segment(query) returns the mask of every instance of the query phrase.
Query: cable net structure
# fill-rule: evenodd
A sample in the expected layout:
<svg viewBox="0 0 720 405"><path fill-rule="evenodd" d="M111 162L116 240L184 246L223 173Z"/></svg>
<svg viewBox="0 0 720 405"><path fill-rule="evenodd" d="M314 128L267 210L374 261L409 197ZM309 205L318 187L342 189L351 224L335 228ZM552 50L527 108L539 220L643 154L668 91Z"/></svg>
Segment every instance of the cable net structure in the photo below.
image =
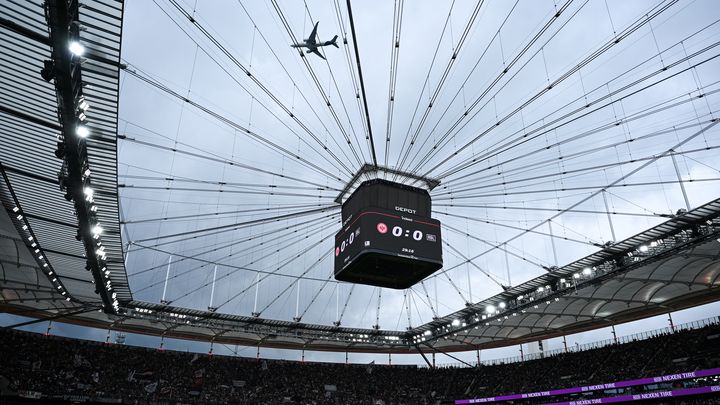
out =
<svg viewBox="0 0 720 405"><path fill-rule="evenodd" d="M598 283L641 265L634 258L652 256L653 265L668 267L664 286L676 282L684 242L706 248L709 262L681 265L698 271L689 288L709 288L709 294L677 305L681 307L717 299L716 243L720 166L717 162L720 77L720 14L710 1L611 2L595 1L403 3L371 4L336 1L203 3L183 0L125 1L122 12L122 52L118 60L117 160L116 196L123 253L114 259L124 265L128 291L118 314L163 325L127 327L132 331L201 339L200 334L180 332L182 323L211 331L202 337L213 341L239 333L236 342L271 346L278 334L297 341L280 347L303 348L312 343L338 341L338 346L317 346L324 350L407 350L445 338L450 351L505 344L512 338L531 339L536 327L556 336L572 320L579 331L599 325L599 319L622 311L582 305L597 298ZM432 198L432 216L442 222L444 268L408 289L398 290L339 282L333 278L334 235L341 228L340 205L358 182L377 178L426 189ZM645 287L639 283L604 300L637 310L616 320L635 319L662 311L653 307L686 294L679 288L637 294ZM318 21L320 42L338 35L338 47L319 48L323 58L289 46L305 39ZM504 321L537 308L537 302L567 305L520 328ZM492 319L501 323L492 334L469 336ZM553 324L575 305L579 308L561 325ZM625 289L626 285L604 285L609 291Z"/></svg>

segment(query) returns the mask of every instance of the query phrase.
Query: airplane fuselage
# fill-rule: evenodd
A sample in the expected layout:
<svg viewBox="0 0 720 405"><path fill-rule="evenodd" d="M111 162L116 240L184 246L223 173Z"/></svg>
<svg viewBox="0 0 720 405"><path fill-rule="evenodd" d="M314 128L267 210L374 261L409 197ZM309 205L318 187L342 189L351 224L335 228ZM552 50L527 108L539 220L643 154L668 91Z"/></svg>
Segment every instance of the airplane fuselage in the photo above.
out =
<svg viewBox="0 0 720 405"><path fill-rule="evenodd" d="M316 48L325 46L332 45L329 41L325 42L314 43L306 39L304 42L300 43L295 43L291 45L291 47L296 48L307 48L310 50L316 49Z"/></svg>

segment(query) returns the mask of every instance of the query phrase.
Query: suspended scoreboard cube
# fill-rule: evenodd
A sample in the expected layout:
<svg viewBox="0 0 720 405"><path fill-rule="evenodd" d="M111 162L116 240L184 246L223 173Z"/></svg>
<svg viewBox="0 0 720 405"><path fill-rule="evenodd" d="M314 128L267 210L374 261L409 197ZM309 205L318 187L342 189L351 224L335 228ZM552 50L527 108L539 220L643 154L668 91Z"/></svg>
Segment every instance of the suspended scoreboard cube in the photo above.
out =
<svg viewBox="0 0 720 405"><path fill-rule="evenodd" d="M334 272L336 280L397 289L405 289L419 282L442 267L442 250L440 221L430 218L431 208L430 194L425 190L380 179L363 182L342 206L343 228L335 235L335 261Z"/></svg>

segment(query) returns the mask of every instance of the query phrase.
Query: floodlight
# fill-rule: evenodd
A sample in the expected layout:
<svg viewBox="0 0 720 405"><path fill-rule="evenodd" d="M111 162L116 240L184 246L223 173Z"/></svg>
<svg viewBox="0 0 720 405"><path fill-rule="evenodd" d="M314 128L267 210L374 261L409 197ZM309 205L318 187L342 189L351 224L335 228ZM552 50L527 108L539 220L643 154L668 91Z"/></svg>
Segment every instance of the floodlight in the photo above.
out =
<svg viewBox="0 0 720 405"><path fill-rule="evenodd" d="M76 129L76 135L80 137L81 138L85 138L89 136L90 132L88 128L86 126L82 125L78 125Z"/></svg>
<svg viewBox="0 0 720 405"><path fill-rule="evenodd" d="M69 49L72 54L79 57L83 55L85 51L85 47L83 45L76 41L72 41L69 45Z"/></svg>

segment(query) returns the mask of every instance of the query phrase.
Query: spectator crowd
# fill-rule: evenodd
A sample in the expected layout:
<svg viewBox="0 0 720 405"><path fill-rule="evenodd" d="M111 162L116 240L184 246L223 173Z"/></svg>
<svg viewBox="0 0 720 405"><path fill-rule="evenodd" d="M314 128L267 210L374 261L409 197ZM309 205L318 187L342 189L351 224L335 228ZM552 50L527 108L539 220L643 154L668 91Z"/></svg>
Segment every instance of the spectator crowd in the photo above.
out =
<svg viewBox="0 0 720 405"><path fill-rule="evenodd" d="M603 383L720 367L720 326L716 324L693 330L685 330L652 338L585 351L564 353L535 360L489 366L436 368L358 364L319 363L260 359L190 353L85 341L0 328L0 391L6 398L21 393L26 397L53 399L80 402L116 402L144 404L277 404L284 403L317 404L422 404L453 403L454 399L483 397L514 393L535 392L560 388Z"/></svg>

